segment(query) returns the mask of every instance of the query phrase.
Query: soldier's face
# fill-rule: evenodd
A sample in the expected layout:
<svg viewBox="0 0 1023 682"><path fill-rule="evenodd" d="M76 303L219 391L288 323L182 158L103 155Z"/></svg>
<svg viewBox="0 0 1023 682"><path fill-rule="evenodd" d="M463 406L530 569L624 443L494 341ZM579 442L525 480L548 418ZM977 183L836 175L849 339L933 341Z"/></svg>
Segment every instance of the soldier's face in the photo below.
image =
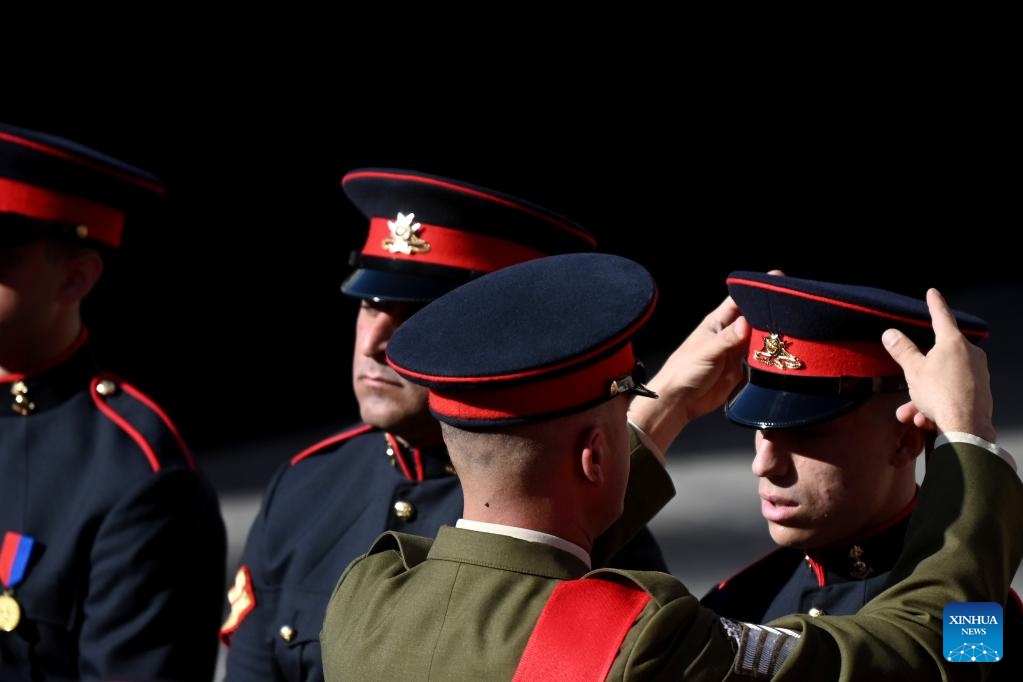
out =
<svg viewBox="0 0 1023 682"><path fill-rule="evenodd" d="M0 348L7 346L33 342L33 336L50 327L60 314L64 301L60 291L67 276L63 263L48 256L45 240L36 240L27 243L0 248Z"/></svg>
<svg viewBox="0 0 1023 682"><path fill-rule="evenodd" d="M875 397L849 413L830 421L804 427L756 432L756 453L752 468L759 481L762 514L767 521L772 538L779 545L810 549L850 540L889 521L907 505L915 488L913 461L922 446L922 438L915 429L899 424L894 417L895 401Z"/></svg>
<svg viewBox="0 0 1023 682"><path fill-rule="evenodd" d="M429 413L426 389L403 379L386 362L386 350L389 340L400 325L421 306L407 303L385 302L375 303L364 299L361 305L357 320L352 374L354 391L360 407L361 418L364 422L388 431L414 443L422 443L426 439L439 439L439 426Z"/></svg>

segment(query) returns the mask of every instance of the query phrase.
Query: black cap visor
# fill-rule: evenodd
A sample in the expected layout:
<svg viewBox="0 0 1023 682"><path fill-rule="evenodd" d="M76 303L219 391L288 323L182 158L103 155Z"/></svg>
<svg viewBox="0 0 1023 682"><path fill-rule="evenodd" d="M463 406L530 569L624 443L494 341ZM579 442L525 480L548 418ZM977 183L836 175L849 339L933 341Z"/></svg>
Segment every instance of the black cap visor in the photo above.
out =
<svg viewBox="0 0 1023 682"><path fill-rule="evenodd" d="M870 394L855 398L844 398L837 396L810 395L765 387L747 383L725 404L725 415L732 421L741 425L759 429L780 429L796 427L827 421L849 411L866 400Z"/></svg>
<svg viewBox="0 0 1023 682"><path fill-rule="evenodd" d="M797 375L781 375L757 370L745 365L746 381L726 403L725 414L732 421L741 425L761 429L779 429L799 427L831 420L855 408L876 393L907 390L903 376L881 377L808 377Z"/></svg>
<svg viewBox="0 0 1023 682"><path fill-rule="evenodd" d="M351 274L341 287L342 293L356 298L378 301L413 302L430 302L465 282L453 279L443 279L410 272L399 272L360 268Z"/></svg>

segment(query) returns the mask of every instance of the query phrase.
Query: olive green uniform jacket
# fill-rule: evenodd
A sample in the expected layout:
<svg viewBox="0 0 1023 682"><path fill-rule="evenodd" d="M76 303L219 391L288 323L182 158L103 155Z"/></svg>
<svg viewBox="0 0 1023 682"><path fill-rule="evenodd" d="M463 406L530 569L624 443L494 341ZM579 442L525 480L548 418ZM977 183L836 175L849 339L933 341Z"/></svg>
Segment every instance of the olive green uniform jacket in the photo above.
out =
<svg viewBox="0 0 1023 682"><path fill-rule="evenodd" d="M587 575L637 585L652 596L627 635L606 679L615 680L750 679L755 671L778 680L878 680L982 679L991 664L946 663L942 656L942 611L949 601L997 601L1006 593L1023 551L1023 485L1004 461L979 447L950 443L933 452L903 553L892 574L896 583L853 616L824 617L790 616L770 624L791 630L761 629L718 619L670 575L651 572L597 570ZM587 576L586 567L574 557L550 546L469 530L443 528L435 541L395 533L382 536L368 555L354 562L343 575L328 608L321 638L326 680L511 680L540 613L558 582Z"/></svg>

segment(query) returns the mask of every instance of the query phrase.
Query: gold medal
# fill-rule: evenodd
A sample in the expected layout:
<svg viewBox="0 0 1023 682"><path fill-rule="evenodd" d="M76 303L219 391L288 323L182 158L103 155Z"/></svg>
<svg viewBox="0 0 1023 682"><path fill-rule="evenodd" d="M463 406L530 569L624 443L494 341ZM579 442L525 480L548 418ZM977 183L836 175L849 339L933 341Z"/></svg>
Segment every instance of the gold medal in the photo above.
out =
<svg viewBox="0 0 1023 682"><path fill-rule="evenodd" d="M0 594L0 630L7 632L13 631L17 626L20 620L21 614L21 610L19 605L12 595L8 593Z"/></svg>

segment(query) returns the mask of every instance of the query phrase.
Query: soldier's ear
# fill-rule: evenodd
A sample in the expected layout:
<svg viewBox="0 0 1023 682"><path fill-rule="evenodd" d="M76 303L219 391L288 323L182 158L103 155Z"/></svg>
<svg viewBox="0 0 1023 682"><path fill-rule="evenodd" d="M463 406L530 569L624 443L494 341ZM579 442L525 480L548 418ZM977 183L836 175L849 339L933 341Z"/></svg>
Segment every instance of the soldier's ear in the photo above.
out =
<svg viewBox="0 0 1023 682"><path fill-rule="evenodd" d="M891 458L891 465L898 467L912 465L917 457L923 452L926 442L926 432L911 423L905 424L900 423L897 430L898 439L896 449Z"/></svg>
<svg viewBox="0 0 1023 682"><path fill-rule="evenodd" d="M594 485L599 486L604 484L606 476L607 458L611 454L608 448L609 444L608 438L601 428L592 425L583 433L583 444L580 457L581 471L586 480Z"/></svg>
<svg viewBox="0 0 1023 682"><path fill-rule="evenodd" d="M83 250L66 259L65 276L61 286L61 295L67 303L73 303L80 302L92 291L103 272L103 258L93 250Z"/></svg>

